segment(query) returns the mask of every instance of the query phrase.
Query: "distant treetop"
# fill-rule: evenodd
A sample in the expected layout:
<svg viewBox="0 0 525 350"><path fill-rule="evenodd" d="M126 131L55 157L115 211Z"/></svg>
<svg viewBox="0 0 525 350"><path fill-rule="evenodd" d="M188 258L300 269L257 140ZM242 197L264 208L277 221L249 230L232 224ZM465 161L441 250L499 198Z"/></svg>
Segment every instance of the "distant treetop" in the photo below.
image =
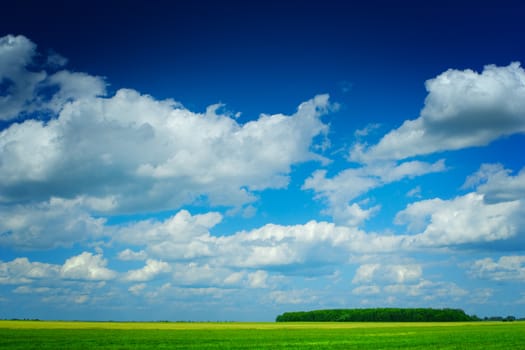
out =
<svg viewBox="0 0 525 350"><path fill-rule="evenodd" d="M462 309L451 309L447 308L443 309L421 308L366 308L364 309L332 309L308 311L290 312L286 312L276 317L276 322L447 322L470 321L478 321L479 317L467 315Z"/></svg>

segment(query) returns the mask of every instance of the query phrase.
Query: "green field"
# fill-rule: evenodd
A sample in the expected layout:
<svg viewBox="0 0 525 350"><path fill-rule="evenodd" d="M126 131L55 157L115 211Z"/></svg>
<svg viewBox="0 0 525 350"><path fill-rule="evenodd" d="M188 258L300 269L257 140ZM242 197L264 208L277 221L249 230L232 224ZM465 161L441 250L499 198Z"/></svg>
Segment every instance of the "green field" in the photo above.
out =
<svg viewBox="0 0 525 350"><path fill-rule="evenodd" d="M457 349L525 349L525 322L409 323L215 323L146 323L86 322L0 321L0 349L273 349Z"/></svg>

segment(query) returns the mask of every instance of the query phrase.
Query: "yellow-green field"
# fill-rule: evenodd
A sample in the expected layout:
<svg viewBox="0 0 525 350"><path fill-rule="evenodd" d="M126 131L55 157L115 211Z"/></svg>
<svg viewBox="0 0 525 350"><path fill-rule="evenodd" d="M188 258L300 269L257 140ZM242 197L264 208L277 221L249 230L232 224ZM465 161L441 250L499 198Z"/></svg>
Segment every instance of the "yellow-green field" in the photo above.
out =
<svg viewBox="0 0 525 350"><path fill-rule="evenodd" d="M405 323L178 323L94 322L8 321L0 321L0 349L202 349L396 349L525 349L525 322Z"/></svg>
<svg viewBox="0 0 525 350"><path fill-rule="evenodd" d="M374 328L439 327L452 327L473 326L478 327L483 326L510 325L510 323L496 322L423 322L416 323L404 322L284 322L280 323L268 322L96 322L74 321L22 321L0 320L0 328L17 329L105 329L132 330L137 329L146 330L150 329L163 330L218 330L225 329L229 330L240 329L276 330L283 329L341 329ZM525 322L516 322L512 324L519 324L525 328Z"/></svg>

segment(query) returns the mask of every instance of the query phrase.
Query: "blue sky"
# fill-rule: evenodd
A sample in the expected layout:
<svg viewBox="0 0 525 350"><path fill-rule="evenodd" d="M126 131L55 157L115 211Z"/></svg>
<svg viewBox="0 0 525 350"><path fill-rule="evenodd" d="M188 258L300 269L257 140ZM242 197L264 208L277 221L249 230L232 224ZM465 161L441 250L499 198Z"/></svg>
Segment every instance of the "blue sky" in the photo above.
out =
<svg viewBox="0 0 525 350"><path fill-rule="evenodd" d="M525 85L522 7L516 0L492 3L433 1L421 3L370 1L365 3L288 1L166 2L97 2L82 6L58 1L43 6L36 1L10 5L0 24L0 318L128 320L234 320L271 321L282 311L353 307L460 307L470 314L525 316L525 164L522 153L525 145Z"/></svg>

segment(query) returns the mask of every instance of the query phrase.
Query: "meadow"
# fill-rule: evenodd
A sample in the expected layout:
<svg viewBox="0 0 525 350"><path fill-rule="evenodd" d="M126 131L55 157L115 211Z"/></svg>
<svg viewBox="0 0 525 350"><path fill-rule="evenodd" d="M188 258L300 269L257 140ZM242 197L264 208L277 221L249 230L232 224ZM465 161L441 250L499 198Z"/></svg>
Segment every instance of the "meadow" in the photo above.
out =
<svg viewBox="0 0 525 350"><path fill-rule="evenodd" d="M0 321L0 349L273 349L458 349L525 349L525 322L468 322L446 323L247 323L181 323L95 322L4 321Z"/></svg>

